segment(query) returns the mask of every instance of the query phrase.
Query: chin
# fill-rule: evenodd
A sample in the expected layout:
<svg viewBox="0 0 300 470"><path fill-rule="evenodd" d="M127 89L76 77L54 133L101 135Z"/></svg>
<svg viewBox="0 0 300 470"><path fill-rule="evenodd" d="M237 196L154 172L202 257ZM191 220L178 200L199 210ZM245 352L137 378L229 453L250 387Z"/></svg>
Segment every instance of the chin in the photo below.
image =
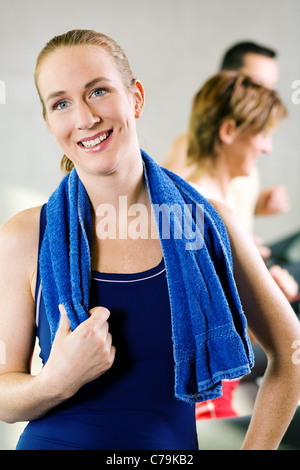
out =
<svg viewBox="0 0 300 470"><path fill-rule="evenodd" d="M97 164L99 165L94 165L89 167L88 170L89 173L93 175L102 176L108 176L113 174L117 171L118 167L118 165L105 165Z"/></svg>
<svg viewBox="0 0 300 470"><path fill-rule="evenodd" d="M92 158L87 157L86 161L82 161L78 162L77 166L78 170L79 168L86 173L93 175L104 176L112 174L119 168L120 162L117 158L112 158L104 157L104 155L93 155Z"/></svg>

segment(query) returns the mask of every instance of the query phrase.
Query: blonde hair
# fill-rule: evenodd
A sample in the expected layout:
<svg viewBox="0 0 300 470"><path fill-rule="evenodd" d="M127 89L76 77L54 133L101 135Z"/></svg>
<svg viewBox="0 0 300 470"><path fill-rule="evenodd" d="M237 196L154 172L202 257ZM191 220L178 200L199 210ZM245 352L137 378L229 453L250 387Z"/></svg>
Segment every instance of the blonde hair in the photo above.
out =
<svg viewBox="0 0 300 470"><path fill-rule="evenodd" d="M277 125L282 118L286 116L287 111L277 92L266 88L256 83L250 78L239 72L231 71L222 71L210 78L194 97L190 118L188 144L188 157L194 161L209 157L216 157L219 141L219 129L222 123L228 120L234 120L237 127L242 131L251 128L254 134L272 129Z"/></svg>
<svg viewBox="0 0 300 470"><path fill-rule="evenodd" d="M46 44L39 54L36 63L34 78L36 87L42 105L43 115L46 119L46 108L38 87L38 81L39 71L44 59L58 48L63 47L68 47L82 45L96 45L105 49L113 58L123 81L124 85L129 89L134 85L135 81L127 58L122 48L111 38L101 33L91 30L82 30L76 29L55 37ZM67 173L72 170L74 163L65 155L64 155L61 162L61 169Z"/></svg>

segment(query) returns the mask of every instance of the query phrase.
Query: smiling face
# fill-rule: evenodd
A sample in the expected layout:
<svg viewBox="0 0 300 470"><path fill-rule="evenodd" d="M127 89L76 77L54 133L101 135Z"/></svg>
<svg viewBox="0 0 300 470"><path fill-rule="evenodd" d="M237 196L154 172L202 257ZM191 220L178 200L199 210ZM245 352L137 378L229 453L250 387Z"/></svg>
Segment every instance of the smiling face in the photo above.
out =
<svg viewBox="0 0 300 470"><path fill-rule="evenodd" d="M110 54L103 48L95 45L78 45L58 48L44 59L40 67L37 80L39 91L45 107L45 117L49 130L65 154L75 165L79 173L83 172L102 174L110 174L118 169L122 163L139 155L135 120L141 116L144 102L142 85L137 80L130 89L125 86L114 60Z"/></svg>

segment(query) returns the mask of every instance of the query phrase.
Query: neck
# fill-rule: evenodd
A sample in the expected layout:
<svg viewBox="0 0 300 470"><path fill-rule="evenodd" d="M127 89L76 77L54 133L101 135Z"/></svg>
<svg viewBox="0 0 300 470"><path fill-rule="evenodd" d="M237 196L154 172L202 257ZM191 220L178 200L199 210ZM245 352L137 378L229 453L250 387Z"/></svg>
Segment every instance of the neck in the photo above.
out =
<svg viewBox="0 0 300 470"><path fill-rule="evenodd" d="M119 203L119 196L126 196L128 205L131 205L140 202L142 196L145 192L146 186L143 175L143 165L139 151L135 158L125 159L117 169L108 174L102 174L92 173L88 174L77 168L78 175L84 185L89 197L94 213L95 214L100 204L112 204L117 210Z"/></svg>
<svg viewBox="0 0 300 470"><path fill-rule="evenodd" d="M227 204L231 194L230 191L230 185L232 178L228 167L225 160L219 155L215 157L208 157L199 162L197 166L189 178L189 182L190 182L198 186L202 191L204 196L213 199L219 200Z"/></svg>

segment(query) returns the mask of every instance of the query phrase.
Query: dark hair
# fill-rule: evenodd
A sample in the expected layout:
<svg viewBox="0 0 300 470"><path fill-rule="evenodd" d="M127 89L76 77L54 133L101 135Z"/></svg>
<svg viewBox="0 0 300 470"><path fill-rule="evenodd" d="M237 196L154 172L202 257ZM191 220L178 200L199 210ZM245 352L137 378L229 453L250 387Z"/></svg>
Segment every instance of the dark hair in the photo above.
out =
<svg viewBox="0 0 300 470"><path fill-rule="evenodd" d="M260 55L271 58L276 58L277 54L275 51L269 48L250 41L245 42L241 42L237 43L231 47L226 51L224 55L221 63L220 70L238 70L243 66L244 62L244 58L245 54L252 53Z"/></svg>

